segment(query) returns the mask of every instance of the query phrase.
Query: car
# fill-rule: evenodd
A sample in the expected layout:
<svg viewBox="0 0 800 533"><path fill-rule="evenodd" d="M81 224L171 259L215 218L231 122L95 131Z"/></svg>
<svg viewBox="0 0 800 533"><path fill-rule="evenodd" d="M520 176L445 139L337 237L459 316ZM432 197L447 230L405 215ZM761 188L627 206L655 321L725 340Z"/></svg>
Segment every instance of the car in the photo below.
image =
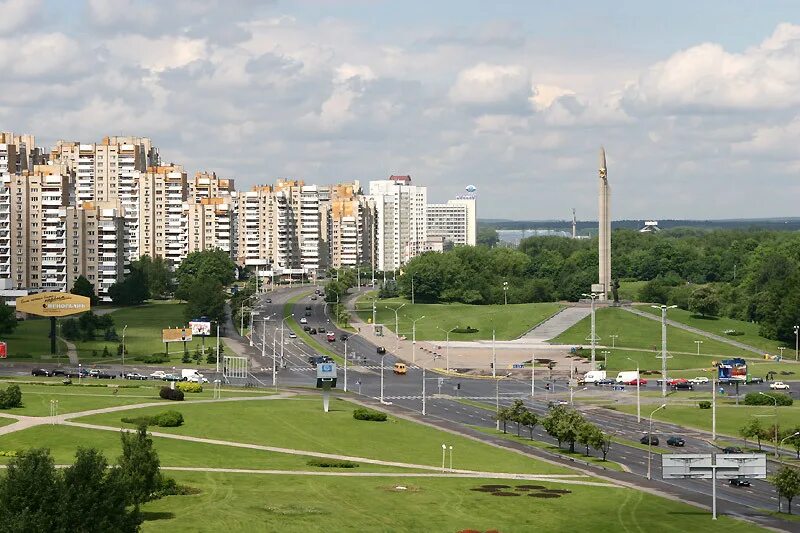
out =
<svg viewBox="0 0 800 533"><path fill-rule="evenodd" d="M332 332L328 332L326 337L328 342L335 342L336 338L336 337L335 333L331 331Z"/></svg>
<svg viewBox="0 0 800 533"><path fill-rule="evenodd" d="M266 303L267 303L271 304L272 302L271 298L267 298L263 301Z"/></svg>
<svg viewBox="0 0 800 533"><path fill-rule="evenodd" d="M347 341L349 337L347 334L343 333L344 334L341 334L339 338L340 338L341 341Z"/></svg>
<svg viewBox="0 0 800 533"><path fill-rule="evenodd" d="M659 444L659 440L657 436L654 435L644 434L640 440L641 445L642 444L649 444L654 446L658 446Z"/></svg>
<svg viewBox="0 0 800 533"><path fill-rule="evenodd" d="M564 406L569 405L569 402L568 402L564 400L556 400L554 401L549 401L548 404L548 408L553 408L559 406Z"/></svg>
<svg viewBox="0 0 800 533"><path fill-rule="evenodd" d="M595 386L600 386L613 385L617 384L615 379L607 378L608 379L604 379L600 380L594 382Z"/></svg>
<svg viewBox="0 0 800 533"><path fill-rule="evenodd" d="M310 311L312 310L312 306L308 305L305 308L306 311Z"/></svg>
<svg viewBox="0 0 800 533"><path fill-rule="evenodd" d="M310 310L307 310L304 312L304 316L309 317L313 314L312 313Z"/></svg>
<svg viewBox="0 0 800 533"><path fill-rule="evenodd" d="M317 300L317 296L316 295L312 295L311 298L312 302L313 301Z"/></svg>
<svg viewBox="0 0 800 533"><path fill-rule="evenodd" d="M163 379L166 374L166 372L159 370L152 372L149 376L150 380L151 379L163 380Z"/></svg>
<svg viewBox="0 0 800 533"><path fill-rule="evenodd" d="M318 330L321 333L326 333L326 329L323 327L319 327Z"/></svg>
<svg viewBox="0 0 800 533"><path fill-rule="evenodd" d="M636 386L638 381L638 386L646 386L647 382L648 382L647 379L640 378L639 380L635 379L623 382L624 385L629 385Z"/></svg>
<svg viewBox="0 0 800 533"><path fill-rule="evenodd" d="M742 449L738 447L732 446L728 446L730 447L726 447L722 450L724 454L737 454L742 453Z"/></svg>
<svg viewBox="0 0 800 533"><path fill-rule="evenodd" d="M668 437L667 444L670 446L680 447L684 447L685 445L685 440L682 438L677 436L673 436L669 438Z"/></svg>
<svg viewBox="0 0 800 533"><path fill-rule="evenodd" d="M303 317L301 317L300 320L300 324L307 324L307 318Z"/></svg>
<svg viewBox="0 0 800 533"><path fill-rule="evenodd" d="M688 381L693 384L697 385L701 384L705 384L709 383L709 378L705 377L697 377L693 378L688 380Z"/></svg>
<svg viewBox="0 0 800 533"><path fill-rule="evenodd" d="M161 379L164 381L172 382L172 381L176 382L181 381L181 377L173 374L164 374L163 378Z"/></svg>
<svg viewBox="0 0 800 533"><path fill-rule="evenodd" d="M764 378L758 377L753 377L746 383L751 384L759 384L764 382Z"/></svg>
<svg viewBox="0 0 800 533"><path fill-rule="evenodd" d="M317 332L316 328L310 328L310 329L309 333L316 336Z"/></svg>
<svg viewBox="0 0 800 533"><path fill-rule="evenodd" d="M66 376L66 370L64 369L54 369L51 371L51 375L54 376Z"/></svg>
<svg viewBox="0 0 800 533"><path fill-rule="evenodd" d="M67 378L75 378L84 377L88 374L85 370L81 369L82 370L74 369L66 369L64 375Z"/></svg>
<svg viewBox="0 0 800 533"><path fill-rule="evenodd" d="M133 380L145 380L149 378L145 375L135 372L129 372L124 375L124 379Z"/></svg>
<svg viewBox="0 0 800 533"><path fill-rule="evenodd" d="M685 382L680 382L672 386L673 391L674 390L693 390L695 386L691 383Z"/></svg>
<svg viewBox="0 0 800 533"><path fill-rule="evenodd" d="M92 369L88 371L88 377L93 377L97 378L100 374L100 370L98 369Z"/></svg>
<svg viewBox="0 0 800 533"><path fill-rule="evenodd" d="M748 479L744 478L732 478L728 481L730 485L736 487L750 487L751 485L750 481Z"/></svg>
<svg viewBox="0 0 800 533"><path fill-rule="evenodd" d="M290 339L294 339L298 337L297 336L293 331L291 333L290 331L288 335Z"/></svg>
<svg viewBox="0 0 800 533"><path fill-rule="evenodd" d="M306 324L303 328L303 329L305 332L309 332L311 329L311 327L307 325Z"/></svg>
<svg viewBox="0 0 800 533"><path fill-rule="evenodd" d="M51 372L49 370L41 368L37 368L32 370L31 373L32 376L40 376L47 377L51 376Z"/></svg>
<svg viewBox="0 0 800 533"><path fill-rule="evenodd" d="M790 389L789 385L781 381L775 381L777 382L770 383L769 388L775 390L788 390Z"/></svg>
<svg viewBox="0 0 800 533"><path fill-rule="evenodd" d="M100 370L93 376L99 379L115 379L116 375L104 370Z"/></svg>
<svg viewBox="0 0 800 533"><path fill-rule="evenodd" d="M385 354L386 352L386 351L385 347L381 346L378 346L377 349L377 353L380 354Z"/></svg>

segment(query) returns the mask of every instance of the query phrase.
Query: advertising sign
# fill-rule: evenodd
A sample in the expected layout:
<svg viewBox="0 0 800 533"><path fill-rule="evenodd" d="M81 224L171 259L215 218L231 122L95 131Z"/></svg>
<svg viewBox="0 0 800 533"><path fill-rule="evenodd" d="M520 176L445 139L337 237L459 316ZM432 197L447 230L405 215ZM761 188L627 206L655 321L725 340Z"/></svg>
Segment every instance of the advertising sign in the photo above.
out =
<svg viewBox="0 0 800 533"><path fill-rule="evenodd" d="M762 453L746 453L742 454L716 454L717 465L721 467L732 467L729 469L719 470L717 474L718 478L732 478L740 477L765 479L767 471L767 461L766 454Z"/></svg>
<svg viewBox="0 0 800 533"><path fill-rule="evenodd" d="M192 332L190 328L168 328L166 329L162 329L162 342L166 343L173 342L190 342L192 339Z"/></svg>
<svg viewBox="0 0 800 533"><path fill-rule="evenodd" d="M7 358L7 346L6 342L0 342L0 358Z"/></svg>
<svg viewBox="0 0 800 533"><path fill-rule="evenodd" d="M712 476L712 454L662 454L662 477L665 479L695 478L710 479Z"/></svg>
<svg viewBox="0 0 800 533"><path fill-rule="evenodd" d="M205 336L209 336L211 333L211 322L203 319L198 319L189 322L189 327L190 325L192 335Z"/></svg>
<svg viewBox="0 0 800 533"><path fill-rule="evenodd" d="M744 383L747 381L747 365L745 360L740 358L721 360L718 364L718 380L722 383L733 383L737 382Z"/></svg>
<svg viewBox="0 0 800 533"><path fill-rule="evenodd" d="M16 299L16 311L46 317L61 317L89 311L91 307L90 298L83 296L68 293L54 292L44 292L25 296Z"/></svg>
<svg viewBox="0 0 800 533"><path fill-rule="evenodd" d="M331 362L325 362L317 364L317 388L336 387L337 379L337 367L335 363Z"/></svg>

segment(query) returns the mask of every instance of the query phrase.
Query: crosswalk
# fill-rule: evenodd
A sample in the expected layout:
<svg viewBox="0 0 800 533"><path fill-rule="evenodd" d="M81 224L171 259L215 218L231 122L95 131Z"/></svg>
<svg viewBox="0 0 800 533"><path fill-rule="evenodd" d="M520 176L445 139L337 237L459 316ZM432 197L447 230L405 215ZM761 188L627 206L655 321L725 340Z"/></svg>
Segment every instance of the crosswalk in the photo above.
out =
<svg viewBox="0 0 800 533"><path fill-rule="evenodd" d="M316 367L289 367L289 370L293 372L309 372L316 371ZM347 365L356 368L364 368L366 369L380 371L382 367L379 365ZM408 366L409 369L419 370L422 367L412 366ZM384 366L383 369L388 372L392 370L392 367ZM341 369L342 365L338 368Z"/></svg>

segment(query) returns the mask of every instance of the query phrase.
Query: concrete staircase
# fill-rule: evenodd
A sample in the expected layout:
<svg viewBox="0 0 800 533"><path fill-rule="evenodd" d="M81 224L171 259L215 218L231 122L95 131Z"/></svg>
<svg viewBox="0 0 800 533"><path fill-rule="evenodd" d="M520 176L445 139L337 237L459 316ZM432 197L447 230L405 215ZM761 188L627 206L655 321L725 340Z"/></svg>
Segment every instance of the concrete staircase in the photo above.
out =
<svg viewBox="0 0 800 533"><path fill-rule="evenodd" d="M547 320L537 326L521 337L521 339L532 341L544 342L556 337L586 317L590 315L591 311L591 307L575 306L573 307L567 307Z"/></svg>

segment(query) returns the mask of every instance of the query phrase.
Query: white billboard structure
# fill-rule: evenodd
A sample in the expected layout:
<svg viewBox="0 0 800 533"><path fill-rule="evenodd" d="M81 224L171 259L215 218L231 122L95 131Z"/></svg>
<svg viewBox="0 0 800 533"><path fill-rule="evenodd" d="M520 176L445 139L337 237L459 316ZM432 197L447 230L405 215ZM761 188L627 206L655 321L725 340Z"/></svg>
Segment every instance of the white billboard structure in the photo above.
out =
<svg viewBox="0 0 800 533"><path fill-rule="evenodd" d="M716 520L716 479L752 478L765 479L767 474L767 465L766 454L662 454L662 479L712 479L712 518Z"/></svg>
<svg viewBox="0 0 800 533"><path fill-rule="evenodd" d="M228 356L223 356L223 375L226 381L230 378L246 379L248 374L248 357Z"/></svg>

